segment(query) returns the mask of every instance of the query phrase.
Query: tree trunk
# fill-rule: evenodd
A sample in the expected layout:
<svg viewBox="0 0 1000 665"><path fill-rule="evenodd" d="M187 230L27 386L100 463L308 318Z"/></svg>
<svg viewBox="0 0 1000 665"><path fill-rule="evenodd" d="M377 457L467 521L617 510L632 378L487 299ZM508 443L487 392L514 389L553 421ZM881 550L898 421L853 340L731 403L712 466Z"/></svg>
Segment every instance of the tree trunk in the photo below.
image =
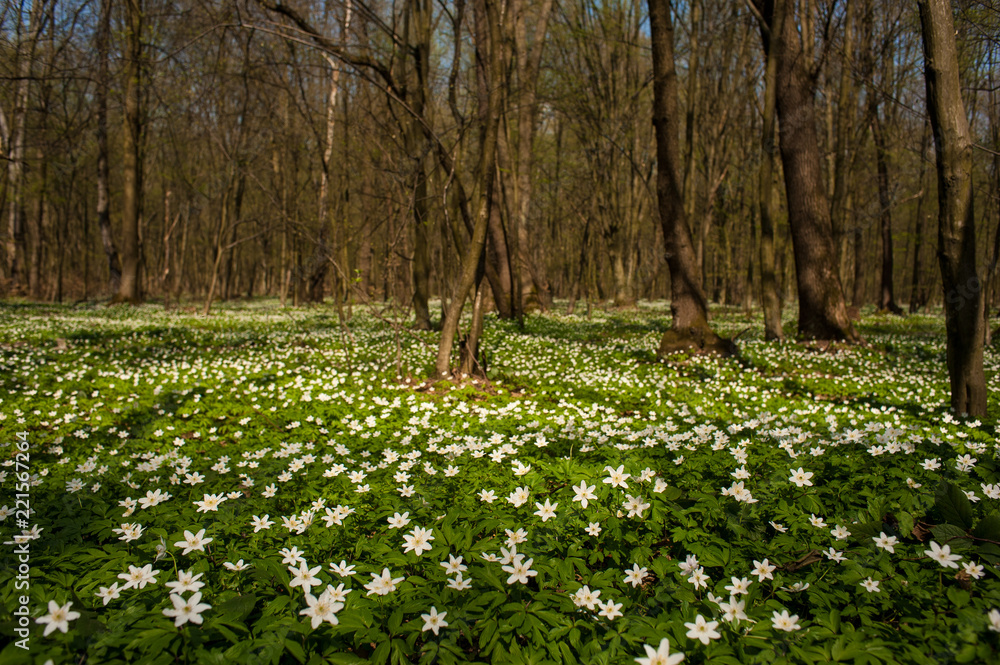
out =
<svg viewBox="0 0 1000 665"><path fill-rule="evenodd" d="M997 207L997 220L992 251L992 255L985 272L984 313L984 345L989 346L992 340L991 311L995 305L996 283L997 268L1000 263L1000 203ZM997 99L997 89L992 70L989 78L990 126L990 134L994 148L1000 147L1000 106ZM994 151L992 157L992 186L994 192L1000 192L1000 153Z"/></svg>
<svg viewBox="0 0 1000 665"><path fill-rule="evenodd" d="M504 319L514 319L516 315L514 304L514 289L510 258L508 250L508 241L502 218L501 208L502 204L500 186L493 188L494 199L490 207L491 212L488 224L487 263L494 268L496 278L490 281L495 305L499 316ZM488 94L481 83L480 90L481 99L485 100Z"/></svg>
<svg viewBox="0 0 1000 665"><path fill-rule="evenodd" d="M123 177L123 222L122 271L119 290L115 298L116 302L139 303L142 298L139 279L140 259L139 230L142 202L142 156L141 152L142 130L141 87L142 65L141 61L143 16L142 0L125 0L125 15L126 35L124 73L125 79Z"/></svg>
<svg viewBox="0 0 1000 665"><path fill-rule="evenodd" d="M497 179L493 188L487 232L486 263L493 271L489 279L495 305L499 316L504 319L514 319L517 315L515 301L516 301L511 256L512 244L504 224L503 213L505 193L502 180ZM489 93L493 87L499 88L501 114L504 114L506 88L501 83L505 72L501 63L500 77L492 78L487 67L477 67L476 74L478 113L481 118L488 111ZM497 172L497 178L503 173L510 173L509 158L505 139L506 133L498 130L496 163L492 166ZM495 43L488 41L485 47L489 49L500 48L505 36L501 30L500 35L501 42ZM501 117L501 126L505 126L505 117Z"/></svg>
<svg viewBox="0 0 1000 665"><path fill-rule="evenodd" d="M847 190L851 160L850 155L850 133L854 129L856 92L851 67L853 57L855 24L855 0L846 0L843 48L839 85L838 102L833 160L833 193L830 201L831 221L835 241L836 263L839 269L843 269L847 238L845 226Z"/></svg>
<svg viewBox="0 0 1000 665"><path fill-rule="evenodd" d="M97 172L97 215L102 244L108 266L108 290L111 295L117 294L120 288L121 264L112 233L110 218L109 185L108 142L107 115L108 111L108 92L110 85L110 79L108 71L110 25L112 0L102 0L101 5L100 27L97 34L98 78L95 88L96 112Z"/></svg>
<svg viewBox="0 0 1000 665"><path fill-rule="evenodd" d="M858 310L865 304L866 296L866 279L865 270L866 260L864 242L864 226L859 223L856 216L852 216L853 224L853 250L854 254L853 275L852 306ZM848 193L848 207L850 208L851 195Z"/></svg>
<svg viewBox="0 0 1000 665"><path fill-rule="evenodd" d="M437 377L442 378L450 375L450 359L464 302L475 282L486 237L496 171L496 156L500 111L500 85L487 86L488 101L485 113L480 114L482 142L477 174L478 180L475 221L472 236L463 259L459 284L442 325L442 329L435 366ZM475 32L477 55L477 67L488 69L488 80L496 82L500 80L502 71L500 29L500 10L495 0L475 0Z"/></svg>
<svg viewBox="0 0 1000 665"><path fill-rule="evenodd" d="M807 58L809 45L799 32L795 20L795 0L775 0L775 4L783 5L784 15L779 39L772 44L768 32L762 29L766 49L777 51L777 78L776 103L781 132L780 151L784 171L790 229L793 243L799 307L798 331L801 338L809 339L859 341L848 316L835 255L829 206L823 185L814 100L814 78L810 69L813 60ZM764 0L754 0L766 22L773 25L774 6ZM809 25L809 17L803 14L803 26Z"/></svg>
<svg viewBox="0 0 1000 665"><path fill-rule="evenodd" d="M672 0L648 0L652 52L654 97L652 115L656 139L658 211L665 241L666 258L670 275L672 327L663 337L659 351L661 355L685 349L725 352L731 351L731 342L718 337L709 327L707 309L682 198L679 174L680 154L678 143L677 82L674 62Z"/></svg>
<svg viewBox="0 0 1000 665"><path fill-rule="evenodd" d="M745 283L742 291L743 307L745 314L750 315L753 306L754 262L754 250L757 249L756 234L756 219L760 209L750 207L748 216L750 237L746 254L747 260L745 278Z"/></svg>
<svg viewBox="0 0 1000 665"><path fill-rule="evenodd" d="M36 48L48 18L48 2L43 0L31 3L27 35L17 42L16 54L18 79L15 86L13 112L10 123L10 133L7 160L8 236L5 242L7 280L12 293L22 292L24 285L24 264L28 258L25 234L24 174L25 140L30 88ZM15 19L19 24L21 20L20 8Z"/></svg>
<svg viewBox="0 0 1000 665"><path fill-rule="evenodd" d="M169 287L175 307L180 305L184 276L186 271L187 259L188 254L187 249L192 205L189 201L184 212L180 217L182 223L180 245L173 271L173 276L172 283Z"/></svg>
<svg viewBox="0 0 1000 665"><path fill-rule="evenodd" d="M469 333L460 342L459 372L463 378L469 376L486 377L486 368L481 361L479 342L483 330L484 300L484 281L480 280L475 292L471 324Z"/></svg>
<svg viewBox="0 0 1000 665"><path fill-rule="evenodd" d="M687 76L687 102L685 116L685 144L682 193L684 211L688 221L695 220L696 198L696 144L695 129L700 120L699 116L700 88L701 78L699 74L700 55L699 44L701 16L701 0L691 0L690 7L689 70ZM697 232L695 250L695 261L701 271L703 288L707 281L705 253L708 229L696 223Z"/></svg>
<svg viewBox="0 0 1000 665"><path fill-rule="evenodd" d="M926 304L926 298L921 284L922 272L921 256L924 237L924 216L923 207L926 196L926 191L924 183L927 161L925 157L929 135L929 125L925 123L921 141L920 158L920 171L918 181L920 191L914 216L914 249L909 304L908 309L911 314L915 312Z"/></svg>
<svg viewBox="0 0 1000 665"><path fill-rule="evenodd" d="M427 143L424 131L426 100L429 86L430 48L431 35L433 27L429 0L407 0L404 29L407 53L403 63L406 89L403 94L412 111L404 121L405 142L412 172L412 203L414 230L414 256L411 266L413 286L414 328L426 330L431 328L428 300L430 279L428 193L425 161L427 149Z"/></svg>
<svg viewBox="0 0 1000 665"><path fill-rule="evenodd" d="M987 390L983 366L984 304L981 276L977 273L972 168L973 146L960 88L960 77L951 4L945 0L919 0L922 30L928 110L935 140L939 204L938 255L945 298L947 361L951 386L951 406L955 412L985 418L987 409Z"/></svg>
<svg viewBox="0 0 1000 665"><path fill-rule="evenodd" d="M34 217L34 222L29 229L30 249L31 260L28 264L28 292L33 300L39 300L43 299L42 266L46 245L46 228L50 215L50 207L48 201L48 160L43 150L38 148L36 155L38 165L38 181L37 204Z"/></svg>
<svg viewBox="0 0 1000 665"><path fill-rule="evenodd" d="M234 215L235 221L231 228L230 238L226 252L226 256L222 282L223 283L222 294L222 300L227 301L234 297L236 290L233 285L234 279L234 263L236 259L236 247L238 243L238 231L239 213L237 209Z"/></svg>
<svg viewBox="0 0 1000 665"><path fill-rule="evenodd" d="M771 341L784 339L781 318L781 303L776 276L773 176L775 157L777 150L775 109L777 84L778 56L781 50L778 46L784 21L784 5L779 3L774 9L770 24L772 48L767 49L762 127L762 147L758 178L758 194L761 232L760 247L760 272L761 302L764 318L765 340Z"/></svg>
<svg viewBox="0 0 1000 665"><path fill-rule="evenodd" d="M554 0L542 0L538 7L532 40L530 47L527 40L525 0L518 0L514 39L517 62L517 88L516 111L517 122L516 173L513 196L515 202L517 238L517 261L521 300L519 309L523 315L526 301L531 302L535 299L543 310L551 306L551 289L543 262L536 261L533 250L535 235L529 227L530 213L534 190L532 175L534 138L538 119L537 89L542 56Z"/></svg>
<svg viewBox="0 0 1000 665"><path fill-rule="evenodd" d="M893 260L892 219L891 215L892 201L889 184L887 143L877 107L873 115L871 127L876 150L877 181L880 210L880 227L882 247L879 310L902 315L902 310L895 301L893 285Z"/></svg>

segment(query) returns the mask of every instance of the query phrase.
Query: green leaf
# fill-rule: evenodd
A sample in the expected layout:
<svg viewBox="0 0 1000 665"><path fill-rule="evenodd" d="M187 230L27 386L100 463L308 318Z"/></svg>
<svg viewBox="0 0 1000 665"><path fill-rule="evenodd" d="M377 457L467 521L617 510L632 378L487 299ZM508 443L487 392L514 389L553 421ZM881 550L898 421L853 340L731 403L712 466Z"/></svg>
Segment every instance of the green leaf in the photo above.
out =
<svg viewBox="0 0 1000 665"><path fill-rule="evenodd" d="M939 545L948 544L952 550L963 550L968 549L971 545L964 530L951 524L941 524L933 527L931 530L935 540Z"/></svg>
<svg viewBox="0 0 1000 665"><path fill-rule="evenodd" d="M388 662L390 654L391 644L388 640L380 643L373 653L371 658L371 662L378 663L384 663Z"/></svg>
<svg viewBox="0 0 1000 665"><path fill-rule="evenodd" d="M1000 542L1000 516L996 513L992 513L979 521L972 533L974 537L982 539Z"/></svg>
<svg viewBox="0 0 1000 665"><path fill-rule="evenodd" d="M949 599L956 607L961 608L969 602L970 596L968 592L956 587L949 587L946 592Z"/></svg>
<svg viewBox="0 0 1000 665"><path fill-rule="evenodd" d="M899 531L902 536L907 537L912 533L915 521L913 516L910 512L902 511L897 514L897 518L899 525Z"/></svg>
<svg viewBox="0 0 1000 665"><path fill-rule="evenodd" d="M240 623L252 612L256 604L257 598L254 594L246 594L231 599L223 603L219 607L220 617L225 620L235 623Z"/></svg>
<svg viewBox="0 0 1000 665"><path fill-rule="evenodd" d="M966 530L970 529L973 525L973 512L971 503L965 493L955 485L944 480L937 493L935 506L944 521L961 527Z"/></svg>
<svg viewBox="0 0 1000 665"><path fill-rule="evenodd" d="M979 556L988 562L995 565L1000 563L1000 546L992 543L983 543L976 549Z"/></svg>
<svg viewBox="0 0 1000 665"><path fill-rule="evenodd" d="M306 655L304 650L300 644L290 639L286 639L284 642L285 649L297 660L301 663L306 663Z"/></svg>

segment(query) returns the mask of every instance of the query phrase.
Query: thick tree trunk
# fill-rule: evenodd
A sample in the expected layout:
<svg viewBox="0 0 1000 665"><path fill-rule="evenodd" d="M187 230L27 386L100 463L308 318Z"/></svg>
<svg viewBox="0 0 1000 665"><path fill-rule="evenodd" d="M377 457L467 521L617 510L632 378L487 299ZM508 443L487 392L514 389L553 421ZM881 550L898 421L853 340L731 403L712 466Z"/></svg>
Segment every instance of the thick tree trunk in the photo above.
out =
<svg viewBox="0 0 1000 665"><path fill-rule="evenodd" d="M140 261L139 227L142 203L142 161L141 148L142 134L141 85L142 68L141 61L142 45L141 41L143 17L142 0L125 0L126 46L124 73L125 81L123 175L123 219L122 272L119 289L114 301L120 302L139 303L142 299L139 279Z"/></svg>
<svg viewBox="0 0 1000 665"><path fill-rule="evenodd" d="M812 62L807 56L808 44L796 28L794 0L774 0L783 5L784 15L779 39L772 44L764 30L765 48L777 51L777 76L776 103L780 126L780 152L784 169L790 229L793 243L799 305L798 333L801 338L812 339L857 341L858 337L848 317L836 258L829 206L823 184L814 99L814 80L810 69ZM755 0L769 25L773 22L774 7L770 1ZM808 25L810 17L803 15L803 24Z"/></svg>
<svg viewBox="0 0 1000 665"><path fill-rule="evenodd" d="M726 353L731 351L732 343L717 336L708 325L707 306L701 284L689 227L683 204L679 174L680 154L678 142L677 83L674 61L672 10L672 0L648 0L651 36L654 96L652 118L656 136L658 210L665 242L666 258L670 275L672 327L661 340L659 353L668 354L682 349L708 350Z"/></svg>
<svg viewBox="0 0 1000 665"><path fill-rule="evenodd" d="M922 29L928 111L935 139L939 203L938 256L945 298L947 361L951 386L951 406L956 412L985 418L987 409L987 390L983 366L984 302L981 277L976 268L975 222L973 200L972 159L973 147L966 113L961 96L959 70L951 3L946 0L921 0L919 4Z"/></svg>

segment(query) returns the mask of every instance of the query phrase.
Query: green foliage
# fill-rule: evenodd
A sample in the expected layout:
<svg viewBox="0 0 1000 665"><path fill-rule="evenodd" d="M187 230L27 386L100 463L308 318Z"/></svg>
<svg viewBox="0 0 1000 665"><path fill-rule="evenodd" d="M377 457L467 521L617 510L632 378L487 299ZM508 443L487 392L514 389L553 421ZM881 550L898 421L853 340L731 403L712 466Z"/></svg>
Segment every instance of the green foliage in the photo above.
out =
<svg viewBox="0 0 1000 665"><path fill-rule="evenodd" d="M9 644L0 651L0 663L41 662L77 653L94 662L325 663L631 663L664 638L690 662L751 663L996 662L1000 623L1000 488L993 430L949 416L938 319L868 319L861 325L872 345L827 352L745 336L740 361L705 358L652 362L668 314L662 306L590 319L557 315L529 316L524 329L488 316L484 342L492 356L491 381L421 383L432 333L402 333L361 315L344 327L323 311L280 310L257 304L205 319L167 314L149 308L97 311L51 308L0 317L0 426L4 430L1 505L14 512L18 478L16 431L28 432L31 521L42 530L30 543L31 654ZM0 626L13 635L17 568L6 560L0 571ZM208 607L187 623L165 613L197 592ZM49 600L81 614L42 636ZM160 571L144 587L122 589L131 567ZM747 326L741 315L720 316L715 325L729 335ZM4 539L22 531L12 513L3 520ZM701 640L693 627L699 615L711 626ZM312 609L326 591L330 611Z"/></svg>

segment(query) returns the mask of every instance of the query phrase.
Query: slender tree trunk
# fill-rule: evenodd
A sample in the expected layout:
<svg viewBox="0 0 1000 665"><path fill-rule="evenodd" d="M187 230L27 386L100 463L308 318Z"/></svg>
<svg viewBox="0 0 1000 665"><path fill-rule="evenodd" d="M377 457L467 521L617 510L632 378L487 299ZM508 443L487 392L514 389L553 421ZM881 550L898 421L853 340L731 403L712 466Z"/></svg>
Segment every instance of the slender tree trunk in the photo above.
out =
<svg viewBox="0 0 1000 665"><path fill-rule="evenodd" d="M232 225L226 255L223 277L222 300L227 301L233 297L236 292L233 283L235 281L234 272L234 264L236 260L238 237L238 231L239 211L234 214L236 222Z"/></svg>
<svg viewBox="0 0 1000 665"><path fill-rule="evenodd" d="M945 299L947 362L951 387L951 406L957 413L984 418L987 412L987 390L983 365L984 317L984 301L981 276L977 272L972 169L973 146L960 87L960 76L951 3L946 0L920 0L919 4L922 29L928 111L935 138L939 207L938 254Z"/></svg>
<svg viewBox="0 0 1000 665"><path fill-rule="evenodd" d="M850 134L854 127L856 92L851 67L853 58L856 6L856 0L846 0L843 51L840 74L833 162L833 193L830 201L831 221L835 242L836 264L840 270L844 268L844 256L847 247L846 216L846 203L850 166Z"/></svg>
<svg viewBox="0 0 1000 665"><path fill-rule="evenodd" d="M687 79L687 102L685 116L685 144L682 193L684 211L688 220L695 220L696 199L696 128L700 120L699 111L701 80L699 75L700 49L701 0L691 0L690 5L691 22L689 43L689 69ZM701 271L703 288L707 281L705 253L707 238L707 229L696 223L696 232L695 261Z"/></svg>
<svg viewBox="0 0 1000 665"><path fill-rule="evenodd" d="M719 337L709 328L707 306L700 279L681 191L681 181L679 176L680 154L678 143L677 83L674 61L672 0L648 0L652 52L654 97L652 115L656 140L658 210L665 242L666 258L670 275L672 327L661 340L660 353L666 354L684 349L709 350L729 352L732 343Z"/></svg>
<svg viewBox="0 0 1000 665"><path fill-rule="evenodd" d="M483 328L484 302L484 280L480 279L475 292L471 325L468 335L463 338L460 344L460 352L459 371L462 376L474 376L485 377L485 368L480 361L479 342Z"/></svg>
<svg viewBox="0 0 1000 665"><path fill-rule="evenodd" d="M327 62L330 68L330 86L326 107L326 122L324 136L324 148L321 158L320 183L317 214L320 230L318 242L312 260L312 268L309 278L309 301L319 303L324 299L324 286L330 255L329 244L333 222L330 213L329 201L337 101L339 89L340 69L332 57L327 57ZM346 24L350 22L351 3L347 2L347 15Z"/></svg>
<svg viewBox="0 0 1000 665"><path fill-rule="evenodd" d="M500 187L496 186L493 190L494 199L490 207L491 211L488 226L487 263L493 267L497 278L491 281L491 287L493 291L494 300L499 316L504 319L510 319L515 318L513 275L510 268L511 264L508 249L508 241L503 222L501 209L502 203ZM485 99L487 95L482 84L480 88L481 99Z"/></svg>
<svg viewBox="0 0 1000 665"><path fill-rule="evenodd" d="M112 0L102 0L101 7L100 25L97 35L98 79L95 87L96 113L97 169L97 215L102 244L108 266L108 290L110 294L117 294L120 288L121 270L121 263L111 230L109 194L108 133L107 123L108 107L108 90L110 86L109 68L109 41Z"/></svg>
<svg viewBox="0 0 1000 665"><path fill-rule="evenodd" d="M915 312L926 303L921 285L922 279L922 267L921 258L924 236L924 216L923 207L926 196L925 177L927 160L925 158L930 131L929 124L925 123L921 141L920 158L920 172L918 180L920 191L914 216L914 249L909 304L908 309L911 314Z"/></svg>
<svg viewBox="0 0 1000 665"><path fill-rule="evenodd" d="M759 212L759 208L750 208L748 212L750 230L750 237L748 245L745 283L742 294L744 312L748 315L750 314L753 306L754 282L754 252L758 247L756 237L756 223Z"/></svg>
<svg viewBox="0 0 1000 665"><path fill-rule="evenodd" d="M139 303L142 298L139 279L140 257L139 229L142 204L142 117L141 100L143 7L142 0L124 0L126 32L124 75L125 79L123 177L123 222L122 271L119 290L115 298L118 302Z"/></svg>
<svg viewBox="0 0 1000 665"><path fill-rule="evenodd" d="M475 282L486 237L492 199L492 189L495 185L496 159L500 111L500 85L490 85L487 90L488 102L485 114L480 114L479 122L483 125L480 157L477 171L478 181L474 230L463 260L459 284L442 326L435 368L438 377L450 376L450 359L464 302ZM477 67L488 68L488 80L498 82L502 72L502 64L500 46L500 10L495 0L475 0L475 25L477 57Z"/></svg>
<svg viewBox="0 0 1000 665"><path fill-rule="evenodd" d="M997 270L1000 263L1000 202L997 203L997 219L991 259L987 266L985 275L984 312L984 345L989 346L992 340L991 310L995 306L996 280ZM998 101L994 77L992 71L989 78L990 88L989 98L990 106L990 130L993 147L1000 147L1000 105ZM992 185L994 193L1000 193L1000 153L994 152L992 158Z"/></svg>
<svg viewBox="0 0 1000 665"><path fill-rule="evenodd" d="M857 217L852 215L852 232L854 240L853 245L854 260L853 265L853 275L852 306L858 309L864 306L866 299L866 276L865 271L866 261L864 225L860 224ZM850 202L852 197L848 193L848 208L852 208Z"/></svg>
<svg viewBox="0 0 1000 665"><path fill-rule="evenodd" d="M175 264L173 275L172 283L169 287L175 307L180 305L184 276L186 271L188 240L192 204L189 202L184 212L180 217L182 223L180 245Z"/></svg>
<svg viewBox="0 0 1000 665"><path fill-rule="evenodd" d="M169 279L172 271L172 247L171 242L173 233L181 218L179 211L174 217L171 204L172 194L171 190L167 188L164 195L164 228L162 244L163 248L163 254L162 269L159 280L160 289L163 293L164 309L170 309L171 292Z"/></svg>
<svg viewBox="0 0 1000 665"><path fill-rule="evenodd" d="M835 254L830 212L822 179L814 100L814 78L811 71L812 61L808 56L811 45L795 26L795 0L775 0L776 4L784 4L784 17L779 40L771 45L768 32L762 30L767 48L776 48L778 56L776 102L781 131L780 150L784 171L790 228L793 243L799 307L798 333L802 338L811 339L857 341L858 337L848 317ZM773 7L762 0L754 0L768 24L773 22ZM810 18L803 9L803 33L810 24Z"/></svg>
<svg viewBox="0 0 1000 665"><path fill-rule="evenodd" d="M10 133L7 160L8 235L5 242L7 280L12 291L16 293L21 292L24 286L24 264L28 258L25 234L24 170L27 118L33 65L37 45L47 21L49 3L45 0L39 0L32 3L28 20L27 35L16 43L16 56L18 78L14 92L14 105L9 128ZM14 20L21 22L20 9L16 9L17 15Z"/></svg>
<svg viewBox="0 0 1000 665"><path fill-rule="evenodd" d="M229 200L231 187L227 187L224 193L218 226L215 234L213 258L207 294L203 309L202 316L208 316L216 290L219 276L219 270L224 254L225 235L228 229L230 213L230 205Z"/></svg>
<svg viewBox="0 0 1000 665"><path fill-rule="evenodd" d="M68 201L56 215L57 219L56 244L56 276L55 301L59 303L63 303L64 293L64 277L66 245L69 234L68 230L69 224L70 206Z"/></svg>
<svg viewBox="0 0 1000 665"><path fill-rule="evenodd" d="M28 292L33 300L41 300L43 296L42 266L46 244L46 227L49 221L50 213L50 207L48 201L48 160L42 148L37 150L38 173L38 181L37 204L33 223L30 229L30 250L31 260L28 264Z"/></svg>
<svg viewBox="0 0 1000 665"><path fill-rule="evenodd" d="M551 290L543 264L537 262L532 251L535 234L530 229L530 211L534 192L532 175L534 139L538 117L537 88L542 55L554 0L542 0L538 5L532 42L528 45L526 0L517 0L513 7L515 15L514 36L517 82L516 95L514 99L517 133L512 191L517 252L516 279L520 282L518 312L523 315L526 301L536 300L543 310L551 306Z"/></svg>
<svg viewBox="0 0 1000 665"><path fill-rule="evenodd" d="M430 280L428 193L426 167L427 140L424 125L426 119L432 25L431 9L429 0L408 0L404 20L404 33L407 50L403 63L406 89L403 94L410 108L410 114L404 121L404 139L412 173L412 204L414 231L414 251L411 272L413 286L414 328L426 330L431 328L430 314L428 305Z"/></svg>
<svg viewBox="0 0 1000 665"><path fill-rule="evenodd" d="M776 98L779 45L784 19L784 3L775 6L771 22L770 34L773 47L766 49L765 82L762 127L762 149L758 177L758 194L761 232L760 247L760 270L761 302L764 316L765 340L770 341L783 339L781 319L781 303L776 276L776 271L773 182L775 156L778 150L776 136Z"/></svg>
<svg viewBox="0 0 1000 665"><path fill-rule="evenodd" d="M490 206L490 214L487 231L486 258L487 265L493 268L496 278L490 280L494 303L499 316L504 319L512 319L517 317L514 273L512 269L511 253L512 247L503 216L506 190L504 190L503 181L498 179L492 190L493 201ZM505 73L502 66L500 78L491 78L487 68L479 67L476 71L476 78L478 98L478 112L480 116L486 113L490 89L495 87L499 88L501 111L501 128L498 133L497 154L495 168L499 174L510 171L509 157L506 147L506 132L502 131L506 124L506 118L504 114L506 103L506 87L500 83ZM505 32L501 31L500 36L501 41L496 44L488 43L487 49L501 48Z"/></svg>
<svg viewBox="0 0 1000 665"><path fill-rule="evenodd" d="M876 150L877 181L880 210L880 228L882 247L879 309L896 314L902 314L902 310L895 301L893 282L893 252L891 208L893 203L890 191L888 167L887 143L877 107L873 116L871 127Z"/></svg>

